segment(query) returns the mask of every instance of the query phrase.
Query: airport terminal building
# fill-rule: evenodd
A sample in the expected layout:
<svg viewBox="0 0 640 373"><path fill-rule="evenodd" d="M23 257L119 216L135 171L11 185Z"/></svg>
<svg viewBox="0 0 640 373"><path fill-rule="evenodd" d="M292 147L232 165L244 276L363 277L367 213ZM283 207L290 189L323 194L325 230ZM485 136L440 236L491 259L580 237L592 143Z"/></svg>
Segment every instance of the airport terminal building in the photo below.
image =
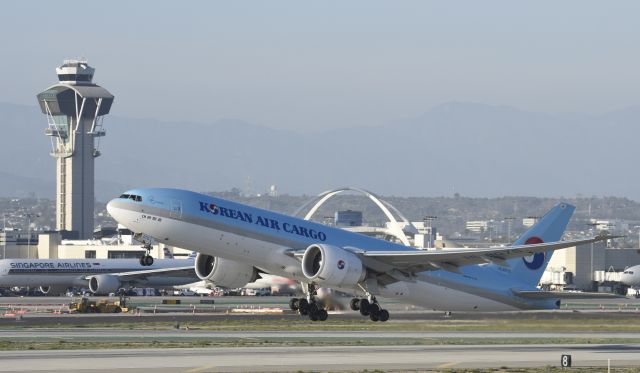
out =
<svg viewBox="0 0 640 373"><path fill-rule="evenodd" d="M627 290L620 285L620 276L625 269L640 263L640 250L636 248L610 248L604 243L600 242L595 244L569 248L555 251L541 280L541 286L551 289L566 290L601 291L607 292L614 291L622 291Z"/></svg>

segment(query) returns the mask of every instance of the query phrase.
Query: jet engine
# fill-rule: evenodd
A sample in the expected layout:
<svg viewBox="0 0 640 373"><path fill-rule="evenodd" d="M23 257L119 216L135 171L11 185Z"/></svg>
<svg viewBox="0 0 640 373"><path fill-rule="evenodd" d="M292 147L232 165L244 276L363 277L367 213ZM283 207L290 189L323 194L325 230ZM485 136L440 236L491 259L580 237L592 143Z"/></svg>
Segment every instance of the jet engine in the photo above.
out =
<svg viewBox="0 0 640 373"><path fill-rule="evenodd" d="M335 246L320 244L315 244L308 247L305 251L302 261L302 269L303 273L309 280L326 287L353 287L365 278L366 271L362 262L358 256L351 252Z"/></svg>
<svg viewBox="0 0 640 373"><path fill-rule="evenodd" d="M40 286L39 289L43 294L48 295L56 296L61 294L65 292L68 288L69 287L64 286L54 286L48 285L50 286Z"/></svg>
<svg viewBox="0 0 640 373"><path fill-rule="evenodd" d="M121 286L121 282L117 277L110 275L96 275L89 278L89 289L92 293L103 294L108 294L117 291Z"/></svg>
<svg viewBox="0 0 640 373"><path fill-rule="evenodd" d="M196 258L195 263L195 271L197 276L202 280L210 281L218 286L232 289L242 287L247 284L256 281L258 277L258 272L255 267L227 259L221 258L199 253Z"/></svg>

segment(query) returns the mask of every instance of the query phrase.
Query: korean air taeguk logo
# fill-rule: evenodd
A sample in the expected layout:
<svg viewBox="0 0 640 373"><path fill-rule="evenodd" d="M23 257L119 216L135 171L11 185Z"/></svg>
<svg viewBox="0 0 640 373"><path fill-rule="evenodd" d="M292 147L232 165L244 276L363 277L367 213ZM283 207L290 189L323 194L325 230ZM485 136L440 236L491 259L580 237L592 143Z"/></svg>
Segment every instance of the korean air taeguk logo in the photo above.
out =
<svg viewBox="0 0 640 373"><path fill-rule="evenodd" d="M544 264L545 258L545 253L538 253L528 256L522 258L525 265L531 270L536 270L540 268ZM538 237L534 236L528 238L525 243L526 245L544 243L544 241Z"/></svg>

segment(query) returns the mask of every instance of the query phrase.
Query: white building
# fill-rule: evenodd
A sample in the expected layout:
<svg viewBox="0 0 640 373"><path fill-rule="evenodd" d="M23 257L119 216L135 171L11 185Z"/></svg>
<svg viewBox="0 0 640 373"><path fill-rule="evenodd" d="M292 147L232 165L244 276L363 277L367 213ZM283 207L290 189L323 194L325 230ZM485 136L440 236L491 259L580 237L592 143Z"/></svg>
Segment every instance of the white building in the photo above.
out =
<svg viewBox="0 0 640 373"><path fill-rule="evenodd" d="M37 232L27 232L13 228L9 228L0 232L0 254L3 260L5 258L25 258L36 254L36 252L38 241L38 236Z"/></svg>
<svg viewBox="0 0 640 373"><path fill-rule="evenodd" d="M85 258L108 259L138 258L145 254L145 250L142 247L141 243L135 240L132 235L126 234L102 239L80 240L68 240L62 239L59 232L40 234L37 249L37 258L44 259L68 259ZM155 258L163 259L167 256L187 257L192 251L168 246L162 243L152 245L150 254Z"/></svg>
<svg viewBox="0 0 640 373"><path fill-rule="evenodd" d="M479 221L467 221L465 225L466 230L476 233L482 233L487 231L489 227L489 221L483 220Z"/></svg>
<svg viewBox="0 0 640 373"><path fill-rule="evenodd" d="M522 225L527 228L529 228L536 224L539 219L538 217L527 217L522 219Z"/></svg>
<svg viewBox="0 0 640 373"><path fill-rule="evenodd" d="M588 244L555 251L541 281L542 285L552 288L574 288L586 291L595 291L602 287L608 287L615 286L622 272L629 267L640 264L640 252L635 248L608 248L606 242L600 242L592 245Z"/></svg>

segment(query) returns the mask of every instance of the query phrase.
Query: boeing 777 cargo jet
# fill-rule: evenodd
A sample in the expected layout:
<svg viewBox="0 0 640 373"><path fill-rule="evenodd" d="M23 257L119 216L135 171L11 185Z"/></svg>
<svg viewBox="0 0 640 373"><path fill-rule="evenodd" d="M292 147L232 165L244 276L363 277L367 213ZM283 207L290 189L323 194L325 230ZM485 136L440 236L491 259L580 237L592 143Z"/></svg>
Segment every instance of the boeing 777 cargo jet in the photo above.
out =
<svg viewBox="0 0 640 373"><path fill-rule="evenodd" d="M183 190L154 188L132 190L109 202L107 209L116 220L135 232L145 234L165 243L199 251L194 267L199 278L209 280L219 286L238 287L255 280L260 272L291 278L304 283L307 297L290 301L291 308L315 320L325 320L328 314L316 295L317 288L326 287L363 295L363 299L353 298L350 307L375 321L386 321L390 316L375 296L391 298L417 305L447 311L492 311L559 308L561 295L554 292L543 292L536 287L554 250L604 240L611 236L568 241L559 241L575 208L565 203L558 204L509 247L421 250L226 200ZM575 297L586 294L569 293Z"/></svg>

